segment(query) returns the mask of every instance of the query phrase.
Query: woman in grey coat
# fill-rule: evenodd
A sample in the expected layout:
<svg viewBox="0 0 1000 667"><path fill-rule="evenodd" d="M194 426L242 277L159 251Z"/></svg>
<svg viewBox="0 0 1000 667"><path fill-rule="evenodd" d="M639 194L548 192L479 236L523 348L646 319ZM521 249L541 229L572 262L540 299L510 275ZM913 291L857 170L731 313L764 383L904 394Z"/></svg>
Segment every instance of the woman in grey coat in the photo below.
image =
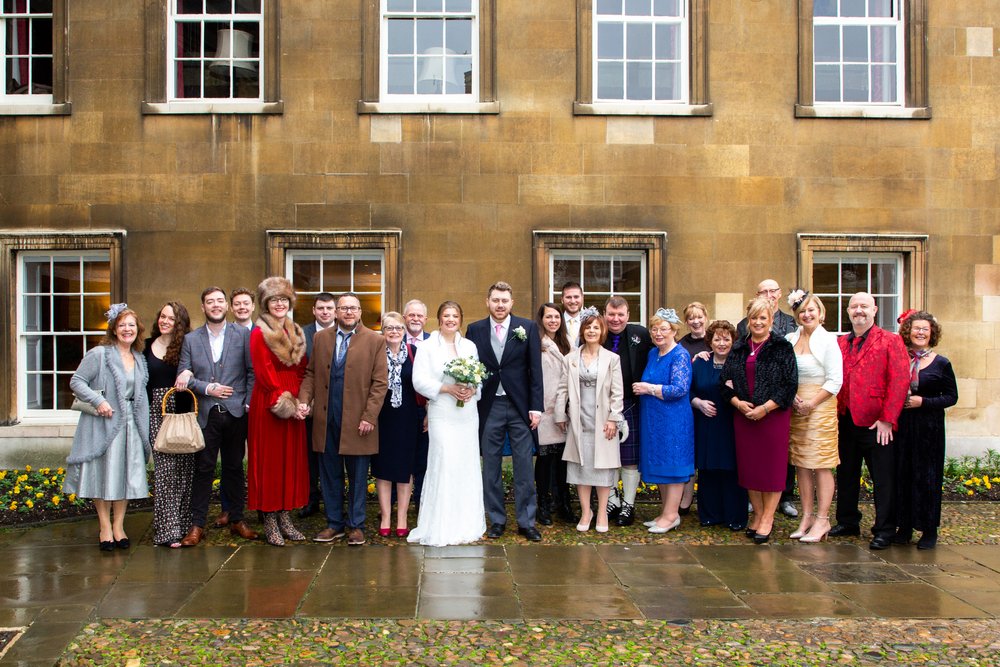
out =
<svg viewBox="0 0 1000 667"><path fill-rule="evenodd" d="M97 415L81 412L69 457L63 489L64 493L92 499L97 512L100 526L99 546L102 551L129 548L130 542L124 530L124 519L128 500L148 497L146 465L151 453L149 438L149 406L146 388L148 373L143 354L143 328L137 314L124 304L114 304L107 313L108 329L100 345L88 351L69 384L76 397L95 408Z"/></svg>

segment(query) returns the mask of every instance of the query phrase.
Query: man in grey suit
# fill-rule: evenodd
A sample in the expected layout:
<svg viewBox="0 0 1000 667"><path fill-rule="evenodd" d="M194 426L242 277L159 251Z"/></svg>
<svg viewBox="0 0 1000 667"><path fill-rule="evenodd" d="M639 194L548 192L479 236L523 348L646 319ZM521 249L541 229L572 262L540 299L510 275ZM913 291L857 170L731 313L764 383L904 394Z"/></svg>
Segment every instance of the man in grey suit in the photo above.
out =
<svg viewBox="0 0 1000 667"><path fill-rule="evenodd" d="M307 358L311 358L313 354L313 341L317 332L335 326L336 306L336 297L328 292L321 292L315 296L312 312L314 321L302 328L306 341L306 352ZM312 417L306 417L306 423L304 447L306 447L309 466L309 482L310 494L308 504L299 511L299 517L304 518L316 513L320 507L321 493L319 487L319 457L311 448Z"/></svg>
<svg viewBox="0 0 1000 667"><path fill-rule="evenodd" d="M229 304L224 289L209 286L202 292L202 309L206 318L206 325L186 335L179 360L176 388L191 388L198 396L198 420L204 435L205 447L198 455L192 487L191 512L191 529L181 542L184 547L196 546L203 538L216 461L221 452L222 464L222 483L230 515L229 527L232 534L247 539L256 539L258 535L243 520L245 485L243 462L247 432L247 409L254 382L254 377L249 348L249 331L244 327L226 324L226 316Z"/></svg>

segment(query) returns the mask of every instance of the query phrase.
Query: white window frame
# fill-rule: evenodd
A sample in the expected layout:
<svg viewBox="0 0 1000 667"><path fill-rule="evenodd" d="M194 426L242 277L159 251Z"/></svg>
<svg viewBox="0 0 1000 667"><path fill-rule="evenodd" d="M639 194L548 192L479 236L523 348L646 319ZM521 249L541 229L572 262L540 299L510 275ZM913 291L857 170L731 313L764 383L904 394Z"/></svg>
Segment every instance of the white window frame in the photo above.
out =
<svg viewBox="0 0 1000 667"><path fill-rule="evenodd" d="M389 103L466 104L480 101L480 0L470 0L472 9L468 12L450 12L446 10L438 12L398 12L388 10L388 0L380 0L379 87L379 99ZM443 21L450 19L471 19L471 46L472 72L470 93L408 94L390 93L388 89L389 80L388 63L388 26L390 19L437 19Z"/></svg>
<svg viewBox="0 0 1000 667"><path fill-rule="evenodd" d="M814 104L818 106L845 107L872 106L879 107L903 107L905 102L906 56L904 3L900 0L891 0L893 17L847 17L813 16L813 94ZM866 62L850 63L844 60L843 47L843 29L849 27L864 27L870 29L874 27L893 27L893 37L895 44L895 101L888 102L874 101L870 100L872 91L870 74L871 67L877 63L871 59L871 52ZM816 99L815 87L817 78L816 73L818 67L833 64L826 62L818 62L815 57L816 40L814 35L818 27L836 27L840 29L840 49L841 59L839 63L841 75L840 93L841 101L820 101ZM869 101L846 101L842 99L844 94L844 68L851 64L866 65L869 69ZM868 44L870 48L870 38Z"/></svg>
<svg viewBox="0 0 1000 667"><path fill-rule="evenodd" d="M169 0L166 47L166 95L168 104L182 104L186 103L201 104L209 103L248 104L261 104L265 98L265 50L263 42L265 38L265 3L269 0L261 0L261 7L259 13L211 14L181 14L177 12L177 3L181 0ZM202 69L209 67L209 63L220 59L204 52L205 34L205 25L211 23L223 23L227 21L231 24L240 23L258 23L258 57L247 59L254 62L257 69L258 93L256 97L236 97L233 77L229 77L230 95L226 97L177 97L176 90L178 65L183 62L196 62L195 59L182 59L177 53L177 32L179 25L187 23L201 23L202 56L197 61L203 63ZM199 84L204 85L204 73ZM230 46L231 54L234 47L232 42Z"/></svg>
<svg viewBox="0 0 1000 667"><path fill-rule="evenodd" d="M857 264L864 262L867 264L867 291L872 294L878 304L881 299L890 298L894 303L893 311L887 315L881 309L876 318L882 320L881 327L891 331L896 331L898 327L895 320L904 309L904 295L905 285L903 277L905 266L903 253L893 252L818 252L813 255L812 268L819 264L837 265L838 287L837 293L815 292L817 296L837 299L839 306L836 313L831 313L828 307L825 322L825 328L834 333L848 333L851 328L846 312L847 303L854 292L848 293L842 289L843 274L842 265L846 263ZM893 264L895 268L895 284L892 292L871 292L873 264Z"/></svg>
<svg viewBox="0 0 1000 667"><path fill-rule="evenodd" d="M74 412L68 409L29 409L28 404L27 337L32 336L52 337L67 336L104 336L105 330L84 330L65 332L46 331L40 332L30 332L25 330L25 314L24 310L25 282L24 272L25 260L33 258L66 259L100 258L107 261L113 268L113 260L111 251L91 250L79 250L55 251L38 250L21 252L17 254L16 297L15 309L17 346L17 413L23 420L37 420L54 419L65 421L76 416ZM58 382L69 382L72 372L58 370L58 359L53 356L53 370L29 373L37 375L54 375L56 384L52 391L57 392ZM110 301L114 287L114 278L112 274L110 292L88 292L70 293L79 296L107 295ZM36 294L48 294L53 297L54 292L40 292Z"/></svg>
<svg viewBox="0 0 1000 667"><path fill-rule="evenodd" d="M48 19L54 26L54 19L53 12L35 12L26 4L25 12L18 12L15 4L15 11L11 13L4 13L2 3L0 3L0 53L3 57L3 72L5 76L7 61L17 58L25 58L28 62L28 84L33 83L33 69L32 64L34 60L47 57L52 67L53 85L55 81L55 65L54 58L55 44L53 40L53 54L34 54L34 47L32 43L33 31L30 24L39 19ZM8 47L8 35L7 24L8 20L29 20L29 27L27 33L29 44L28 52L23 56L8 55L7 51ZM0 103L14 105L51 105L53 101L53 93L37 94L33 93L19 94L7 94L5 88L0 94Z"/></svg>
<svg viewBox="0 0 1000 667"><path fill-rule="evenodd" d="M559 284L555 284L554 269L556 261L565 260L580 261L580 274L572 278L581 285L585 298L585 305L597 307L601 312L606 299L613 295L628 297L639 296L640 312L636 313L630 311L630 321L644 323L647 318L648 303L647 276L647 253L640 250L582 250L552 249L548 259L548 293L552 302L559 303L561 285L566 280L561 280ZM639 261L640 267L640 291L623 292L615 289L614 274L612 264L615 260ZM611 287L610 291L592 291L588 289L587 277L583 273L584 260L597 258L607 258L609 266L609 280ZM595 301L594 294L600 295Z"/></svg>
<svg viewBox="0 0 1000 667"><path fill-rule="evenodd" d="M680 11L679 17L655 16L637 16L625 15L615 16L598 14L595 3L593 14L592 46L593 62L591 66L592 74L592 89L594 93L594 103L630 106L640 109L648 105L688 105L690 98L690 32L688 0L678 0ZM675 24L679 26L680 43L679 47L680 55L679 65L681 74L681 93L679 99L661 100L653 98L646 100L636 100L627 98L627 73L625 77L623 90L625 98L603 98L599 96L599 66L602 61L599 56L599 46L600 24L622 24L625 28L623 63L626 67L630 61L627 54L627 33L629 24L650 24L655 32L656 26L662 24ZM654 71L654 84L653 89L655 97L655 66L657 62L655 54L652 60ZM652 46L655 50L655 36Z"/></svg>
<svg viewBox="0 0 1000 667"><path fill-rule="evenodd" d="M47 94L6 94L5 89L0 92L0 115L67 115L71 113L71 105L67 99L67 70L66 66L67 22L67 0L52 0L51 12L32 12L12 14L4 14L0 4L0 52L3 56L2 71L6 73L7 47L7 18L50 18L52 27L52 92ZM31 76L31 69L29 65L29 79Z"/></svg>

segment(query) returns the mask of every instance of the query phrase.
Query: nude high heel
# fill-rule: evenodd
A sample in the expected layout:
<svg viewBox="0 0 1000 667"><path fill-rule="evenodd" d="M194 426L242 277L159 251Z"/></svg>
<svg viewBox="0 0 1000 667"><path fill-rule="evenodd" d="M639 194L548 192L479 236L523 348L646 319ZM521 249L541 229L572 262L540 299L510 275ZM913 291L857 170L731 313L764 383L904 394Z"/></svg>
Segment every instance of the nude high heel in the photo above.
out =
<svg viewBox="0 0 1000 667"><path fill-rule="evenodd" d="M827 528L821 533L813 533L811 529L809 533L799 538L799 541L805 543L816 543L826 540L831 528L830 529L829 516L817 516L813 526L814 526L821 522L825 521Z"/></svg>
<svg viewBox="0 0 1000 667"><path fill-rule="evenodd" d="M809 521L810 517L815 516L806 512L803 516L799 528L788 536L792 539L799 539L806 535L811 528L813 522Z"/></svg>

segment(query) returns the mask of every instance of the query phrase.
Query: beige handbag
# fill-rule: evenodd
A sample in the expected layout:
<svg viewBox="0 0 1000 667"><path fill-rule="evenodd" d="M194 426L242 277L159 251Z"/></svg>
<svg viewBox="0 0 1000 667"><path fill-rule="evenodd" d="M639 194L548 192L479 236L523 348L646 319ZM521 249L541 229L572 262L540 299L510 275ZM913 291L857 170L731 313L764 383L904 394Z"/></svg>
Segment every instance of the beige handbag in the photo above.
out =
<svg viewBox="0 0 1000 667"><path fill-rule="evenodd" d="M204 437L197 420L198 410L197 396L189 389L182 390L191 394L193 401L193 411L179 414L166 412L168 398L176 389L170 388L163 398L161 404L162 423L158 432L153 448L157 452L165 454L188 454L200 451L205 447Z"/></svg>

